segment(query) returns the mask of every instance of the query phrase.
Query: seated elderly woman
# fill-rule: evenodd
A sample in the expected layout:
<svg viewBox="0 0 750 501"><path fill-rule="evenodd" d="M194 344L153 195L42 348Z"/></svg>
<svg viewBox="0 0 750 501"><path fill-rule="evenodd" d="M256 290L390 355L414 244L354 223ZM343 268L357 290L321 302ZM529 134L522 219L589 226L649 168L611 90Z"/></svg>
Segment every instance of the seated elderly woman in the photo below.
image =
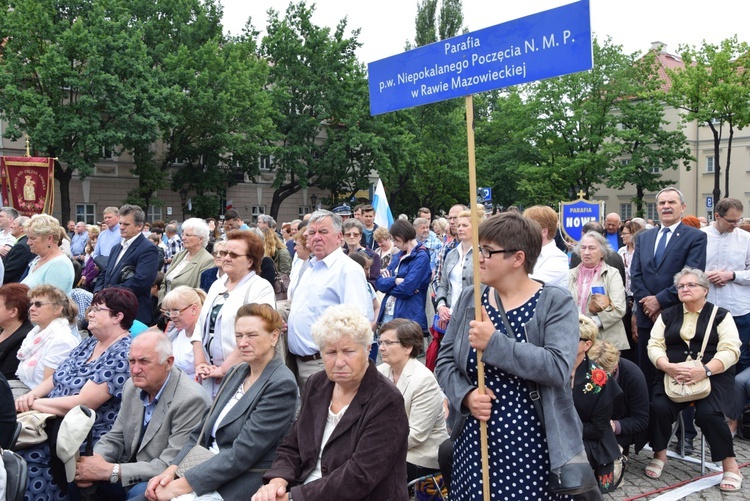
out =
<svg viewBox="0 0 750 501"><path fill-rule="evenodd" d="M293 374L276 355L282 322L280 315L268 304L251 303L240 307L236 315L234 333L242 360L223 380L214 404L195 429L169 468L149 481L145 496L151 501L167 501L178 496L181 500L211 494L213 499L243 499L262 486L261 474L270 466L278 445L291 426L297 407L298 388ZM216 455L186 471L183 478L177 478L178 465L196 444L204 446Z"/></svg>
<svg viewBox="0 0 750 501"><path fill-rule="evenodd" d="M692 403L695 407L695 420L709 444L713 462L721 461L724 474L719 487L724 492L740 491L742 479L735 456L731 433L724 416L731 416L734 404L734 365L738 362L740 342L738 331L730 313L725 309L718 306L713 323L708 324L715 306L706 300L709 288L709 280L702 270L686 267L675 275L674 283L681 303L664 310L657 319L653 327L647 349L649 358L657 370L652 397L650 419L650 444L655 455L645 470L647 477L660 478L667 458L667 445L678 414ZM665 393L664 382L665 373L681 384L692 384L710 377L711 391L705 398L678 403L671 400ZM706 334L709 338L699 366L688 367L677 364L686 361L686 352L692 360L697 360Z"/></svg>
<svg viewBox="0 0 750 501"><path fill-rule="evenodd" d="M312 327L312 335L322 354L325 370L310 377L306 385L300 415L278 449L272 467L263 477L268 484L254 494L251 501L276 501L282 499L304 499L308 501L325 501L337 499L384 501L404 501L408 499L406 466L409 426L404 407L404 400L399 390L368 361L368 353L373 336L369 320L352 306L340 305L329 308Z"/></svg>
<svg viewBox="0 0 750 501"><path fill-rule="evenodd" d="M180 286L196 287L200 285L201 274L206 270L213 267L214 262L213 257L206 249L209 233L208 226L203 219L189 218L182 223L182 240L185 248L173 257L159 290L159 302L163 301L166 294Z"/></svg>
<svg viewBox="0 0 750 501"><path fill-rule="evenodd" d="M65 231L54 217L44 214L36 214L28 221L27 234L27 240L29 248L37 257L30 261L28 275L21 281L32 289L38 285L53 285L68 293L72 290L74 278L74 269L71 261L58 246L61 236Z"/></svg>
<svg viewBox="0 0 750 501"><path fill-rule="evenodd" d="M173 329L169 334L173 345L174 365L182 370L187 374L194 378L196 373L196 366L206 362L202 347L198 339L193 339L193 333L199 317L206 294L203 290L186 286L179 286L166 294L162 303L162 314L171 321Z"/></svg>
<svg viewBox="0 0 750 501"><path fill-rule="evenodd" d="M94 297L88 315L88 328L91 336L82 341L59 366L52 376L46 379L30 392L16 399L16 411L23 412L32 409L62 417L73 407L82 404L97 412L93 429L94 443L112 427L120 407L123 386L130 376L128 358L131 341L129 330L137 313L138 300L130 290L119 288L108 288L97 293ZM25 499L33 501L64 498L60 491L68 491L64 468L50 468L50 451L54 449L51 438L48 442L21 451L28 464L28 481ZM61 420L57 419L47 427L58 425Z"/></svg>
<svg viewBox="0 0 750 501"><path fill-rule="evenodd" d="M403 396L410 429L408 440L407 465L407 473L408 481L439 471L438 452L441 443L448 439L443 403L444 397L435 377L431 371L416 359L422 348L424 339L421 327L416 322L405 319L395 319L382 326L379 337L379 349L383 363L377 369L395 384Z"/></svg>
<svg viewBox="0 0 750 501"><path fill-rule="evenodd" d="M74 302L61 290L51 285L39 285L30 291L29 319L35 326L26 336L17 355L19 362L16 374L19 380L30 389L34 389L45 380L49 378L70 353L80 343L80 338L73 334L71 330L71 322L75 322L78 313L78 309Z"/></svg>

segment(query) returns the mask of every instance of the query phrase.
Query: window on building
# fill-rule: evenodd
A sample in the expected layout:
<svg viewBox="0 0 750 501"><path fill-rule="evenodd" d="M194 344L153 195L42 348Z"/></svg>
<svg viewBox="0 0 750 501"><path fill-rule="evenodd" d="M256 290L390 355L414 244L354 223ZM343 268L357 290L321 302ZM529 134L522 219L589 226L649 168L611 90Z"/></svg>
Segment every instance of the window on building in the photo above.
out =
<svg viewBox="0 0 750 501"><path fill-rule="evenodd" d="M620 161L619 161L622 166L626 166L630 165L631 160L629 159L620 159Z"/></svg>
<svg viewBox="0 0 750 501"><path fill-rule="evenodd" d="M706 159L706 172L709 173L713 173L715 168L714 165L715 156L708 156Z"/></svg>
<svg viewBox="0 0 750 501"><path fill-rule="evenodd" d="M647 206L647 214L646 218L655 221L659 220L658 219L658 214L656 208L656 203L648 203Z"/></svg>
<svg viewBox="0 0 750 501"><path fill-rule="evenodd" d="M620 205L620 216L622 220L626 220L627 219L632 218L632 204L630 203L623 203L621 204Z"/></svg>
<svg viewBox="0 0 750 501"><path fill-rule="evenodd" d="M258 218L258 216L266 213L265 210L266 210L265 206L252 206L252 218L253 222L257 222Z"/></svg>
<svg viewBox="0 0 750 501"><path fill-rule="evenodd" d="M301 220L306 214L311 213L310 206L299 206L298 209L298 216Z"/></svg>
<svg viewBox="0 0 750 501"><path fill-rule="evenodd" d="M649 168L649 173L656 174L660 174L660 168L655 166L653 166Z"/></svg>
<svg viewBox="0 0 750 501"><path fill-rule="evenodd" d="M95 204L76 204L76 221L82 221L88 224L96 224L96 213Z"/></svg>
<svg viewBox="0 0 750 501"><path fill-rule="evenodd" d="M260 169L263 170L270 170L272 166L272 157L269 155L261 155L260 158Z"/></svg>
<svg viewBox="0 0 750 501"><path fill-rule="evenodd" d="M162 220L162 207L158 207L153 205L149 205L147 212L147 221L154 222L152 221Z"/></svg>
<svg viewBox="0 0 750 501"><path fill-rule="evenodd" d="M108 159L112 160L117 158L114 152L114 148L107 146L102 146L101 153L101 158L104 159Z"/></svg>

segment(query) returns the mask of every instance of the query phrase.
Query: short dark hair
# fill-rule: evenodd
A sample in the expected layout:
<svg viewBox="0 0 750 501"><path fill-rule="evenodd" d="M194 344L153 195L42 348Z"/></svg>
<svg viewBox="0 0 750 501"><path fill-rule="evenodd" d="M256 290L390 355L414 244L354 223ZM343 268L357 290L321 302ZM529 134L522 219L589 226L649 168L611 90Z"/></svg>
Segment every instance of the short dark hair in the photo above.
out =
<svg viewBox="0 0 750 501"><path fill-rule="evenodd" d="M234 209L228 209L225 213L225 219L228 220L241 219L240 215L238 211Z"/></svg>
<svg viewBox="0 0 750 501"><path fill-rule="evenodd" d="M718 201L715 206L715 210L717 215L724 217L730 209L735 209L742 213L743 211L743 205L740 200L732 198L725 198Z"/></svg>
<svg viewBox="0 0 750 501"><path fill-rule="evenodd" d="M367 212L374 211L374 207L372 205L368 204L367 205L363 205L361 208L362 213Z"/></svg>
<svg viewBox="0 0 750 501"><path fill-rule="evenodd" d="M98 292L93 296L91 306L103 305L110 310L109 315L113 317L119 313L123 313L123 318L119 324L123 329L128 330L132 327L133 322L136 317L138 309L138 300L134 293L128 289L120 287L108 287Z"/></svg>
<svg viewBox="0 0 750 501"><path fill-rule="evenodd" d="M424 339L424 335L421 326L414 321L403 318L396 318L382 325L380 331L381 333L390 330L395 331L397 339L402 346L407 347L411 347L410 357L415 358L419 355L423 347Z"/></svg>
<svg viewBox="0 0 750 501"><path fill-rule="evenodd" d="M25 322L28 318L28 312L30 304L30 300L28 295L29 289L27 285L19 283L9 283L0 287L0 300L2 300L7 310L12 310L14 307L17 311L17 319L22 322Z"/></svg>
<svg viewBox="0 0 750 501"><path fill-rule="evenodd" d="M536 221L525 217L516 211L508 211L493 216L482 222L479 227L479 243L492 243L506 249L516 249L523 252L525 257L524 266L527 273L531 273L541 252L542 242L541 227Z"/></svg>
<svg viewBox="0 0 750 501"><path fill-rule="evenodd" d="M590 231L594 231L603 235L605 234L605 230L603 226L599 222L595 221L586 222L582 228L582 233L584 234Z"/></svg>
<svg viewBox="0 0 750 501"><path fill-rule="evenodd" d="M143 226L145 222L145 213L139 206L127 204L120 207L119 214L122 218L122 216L133 215L134 224L137 226Z"/></svg>
<svg viewBox="0 0 750 501"><path fill-rule="evenodd" d="M393 222L389 230L393 238L398 238L405 242L411 241L416 238L416 231L413 225L409 221L400 219Z"/></svg>
<svg viewBox="0 0 750 501"><path fill-rule="evenodd" d="M248 257L252 262L252 271L260 273L262 260L264 256L264 243L262 239L252 231L233 230L227 233L227 241L232 240L239 240L244 242L247 248Z"/></svg>

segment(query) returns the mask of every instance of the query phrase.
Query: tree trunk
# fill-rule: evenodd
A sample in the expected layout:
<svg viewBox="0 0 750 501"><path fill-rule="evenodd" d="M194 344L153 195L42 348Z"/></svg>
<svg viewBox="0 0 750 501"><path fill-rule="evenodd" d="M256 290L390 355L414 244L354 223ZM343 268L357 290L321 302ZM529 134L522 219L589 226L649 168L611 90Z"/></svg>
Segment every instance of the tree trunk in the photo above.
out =
<svg viewBox="0 0 750 501"><path fill-rule="evenodd" d="M731 121L729 125L730 126L728 142L727 153L727 157L725 169L725 197L729 197L729 175L731 159L732 146L733 136L734 131ZM715 201L719 201L716 198Z"/></svg>

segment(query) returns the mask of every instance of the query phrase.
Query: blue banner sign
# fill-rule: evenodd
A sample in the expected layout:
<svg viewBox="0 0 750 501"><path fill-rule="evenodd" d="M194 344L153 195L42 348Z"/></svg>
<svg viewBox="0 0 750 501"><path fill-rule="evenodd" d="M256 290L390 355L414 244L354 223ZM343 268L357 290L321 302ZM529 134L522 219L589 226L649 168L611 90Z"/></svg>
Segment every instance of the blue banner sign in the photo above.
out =
<svg viewBox="0 0 750 501"><path fill-rule="evenodd" d="M371 114L375 115L476 93L586 70L593 67L593 58L589 0L581 0L574 3L438 42L368 64L368 72Z"/></svg>
<svg viewBox="0 0 750 501"><path fill-rule="evenodd" d="M575 241L579 241L582 235L582 227L587 223L591 221L601 221L602 212L601 203L580 199L574 202L561 202L560 215L561 228L563 233Z"/></svg>

